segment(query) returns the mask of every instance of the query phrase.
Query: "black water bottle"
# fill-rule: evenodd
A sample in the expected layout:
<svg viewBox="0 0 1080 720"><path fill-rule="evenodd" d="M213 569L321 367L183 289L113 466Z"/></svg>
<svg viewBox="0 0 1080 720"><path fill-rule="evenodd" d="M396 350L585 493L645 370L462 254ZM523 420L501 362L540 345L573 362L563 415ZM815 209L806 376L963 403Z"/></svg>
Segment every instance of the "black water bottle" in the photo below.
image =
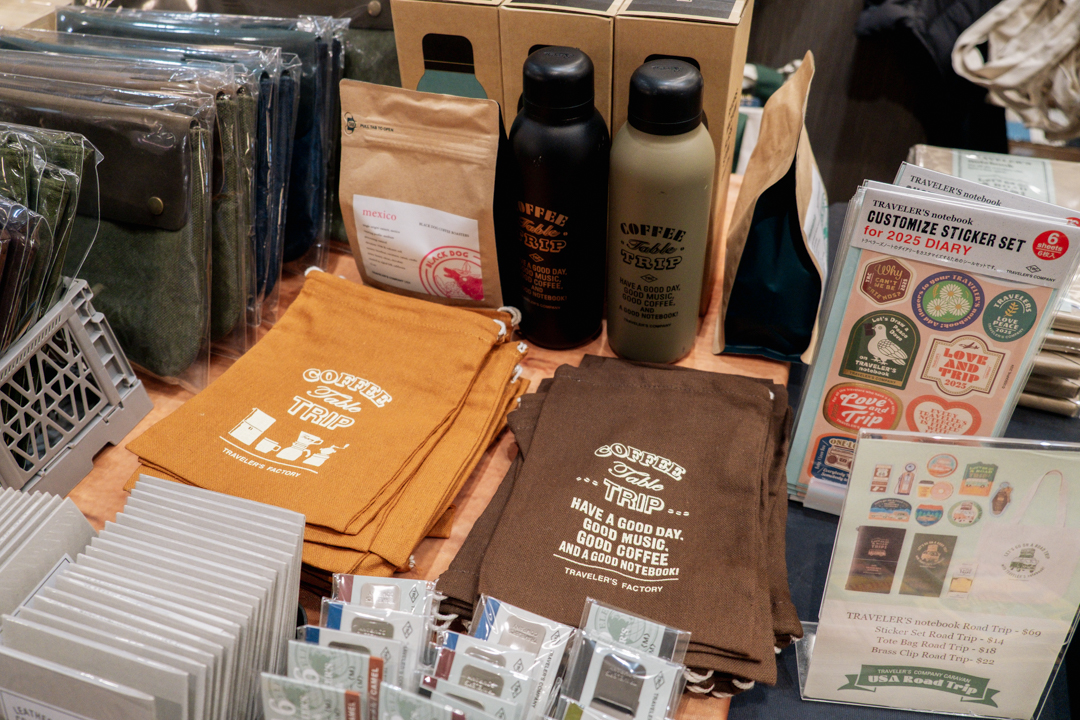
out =
<svg viewBox="0 0 1080 720"><path fill-rule="evenodd" d="M604 120L594 107L593 64L587 55L576 48L546 47L533 52L524 63L523 106L508 135L517 169L518 270L522 319L519 330L527 340L544 347L558 349L576 347L596 337L600 332L603 313L608 173L610 140Z"/></svg>

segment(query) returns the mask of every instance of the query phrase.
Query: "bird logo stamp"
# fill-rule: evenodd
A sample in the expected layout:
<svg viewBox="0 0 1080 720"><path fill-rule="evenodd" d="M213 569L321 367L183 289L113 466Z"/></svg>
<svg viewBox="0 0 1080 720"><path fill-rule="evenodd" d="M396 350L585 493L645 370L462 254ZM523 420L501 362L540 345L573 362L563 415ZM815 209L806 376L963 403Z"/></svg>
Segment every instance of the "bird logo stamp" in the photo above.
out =
<svg viewBox="0 0 1080 720"><path fill-rule="evenodd" d="M909 318L901 314L885 311L865 315L856 322L851 329L839 373L843 377L899 389L905 389L911 373L920 344L919 330Z"/></svg>

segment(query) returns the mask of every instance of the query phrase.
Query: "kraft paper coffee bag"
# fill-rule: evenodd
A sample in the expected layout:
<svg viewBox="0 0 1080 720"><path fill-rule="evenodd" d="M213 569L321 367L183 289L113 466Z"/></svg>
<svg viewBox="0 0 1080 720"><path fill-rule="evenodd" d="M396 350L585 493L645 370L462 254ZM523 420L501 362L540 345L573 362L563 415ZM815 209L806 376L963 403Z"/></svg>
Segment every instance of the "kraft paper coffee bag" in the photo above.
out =
<svg viewBox="0 0 1080 720"><path fill-rule="evenodd" d="M496 163L500 136L499 107L495 101L426 93L344 79L340 84L342 115L340 203L349 242L364 282L380 289L446 304L496 308L502 305L493 213Z"/></svg>
<svg viewBox="0 0 1080 720"><path fill-rule="evenodd" d="M817 315L827 273L828 203L826 192L811 149L804 122L807 100L814 71L814 56L808 51L800 67L765 104L759 138L747 168L728 232L721 307L713 343L713 352L763 355L776 360L810 363L817 343Z"/></svg>

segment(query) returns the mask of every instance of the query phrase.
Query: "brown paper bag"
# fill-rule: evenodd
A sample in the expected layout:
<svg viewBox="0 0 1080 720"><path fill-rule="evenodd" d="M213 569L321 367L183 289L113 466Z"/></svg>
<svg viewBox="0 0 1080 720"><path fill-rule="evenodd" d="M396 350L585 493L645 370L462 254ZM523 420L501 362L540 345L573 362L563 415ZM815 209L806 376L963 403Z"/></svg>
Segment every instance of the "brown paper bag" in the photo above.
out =
<svg viewBox="0 0 1080 720"><path fill-rule="evenodd" d="M814 68L813 54L808 51L801 66L765 104L759 138L747 168L728 232L724 270L723 295L712 348L714 353L756 354L783 361L811 362L818 338L817 315L827 272L828 200L803 122Z"/></svg>
<svg viewBox="0 0 1080 720"><path fill-rule="evenodd" d="M480 307L502 306L493 211L496 161L500 136L499 107L495 101L419 92L343 79L340 85L342 116L342 141L339 198L348 238L364 283L384 290L446 304Z"/></svg>

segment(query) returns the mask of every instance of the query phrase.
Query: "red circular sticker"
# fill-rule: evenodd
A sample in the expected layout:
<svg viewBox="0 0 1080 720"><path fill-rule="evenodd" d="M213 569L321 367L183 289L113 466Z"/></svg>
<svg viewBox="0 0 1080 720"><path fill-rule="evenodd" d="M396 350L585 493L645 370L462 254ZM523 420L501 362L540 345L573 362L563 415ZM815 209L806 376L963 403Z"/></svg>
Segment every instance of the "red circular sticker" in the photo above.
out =
<svg viewBox="0 0 1080 720"><path fill-rule="evenodd" d="M1080 227L1080 218L1074 217L1070 217L1065 220L1070 224L1075 226Z"/></svg>
<svg viewBox="0 0 1080 720"><path fill-rule="evenodd" d="M484 299L483 282L480 253L469 248L454 246L443 246L430 251L420 263L420 280L425 290L431 295L448 298L479 301Z"/></svg>
<svg viewBox="0 0 1080 720"><path fill-rule="evenodd" d="M895 429L899 423L902 407L900 399L890 392L855 383L845 383L833 387L827 392L823 408L823 416L833 427L856 432L862 428L885 430Z"/></svg>
<svg viewBox="0 0 1080 720"><path fill-rule="evenodd" d="M1046 260L1056 260L1062 256L1067 252L1069 245L1069 241L1067 236L1062 231L1047 231L1039 235L1035 240L1032 246L1035 255L1041 259Z"/></svg>

